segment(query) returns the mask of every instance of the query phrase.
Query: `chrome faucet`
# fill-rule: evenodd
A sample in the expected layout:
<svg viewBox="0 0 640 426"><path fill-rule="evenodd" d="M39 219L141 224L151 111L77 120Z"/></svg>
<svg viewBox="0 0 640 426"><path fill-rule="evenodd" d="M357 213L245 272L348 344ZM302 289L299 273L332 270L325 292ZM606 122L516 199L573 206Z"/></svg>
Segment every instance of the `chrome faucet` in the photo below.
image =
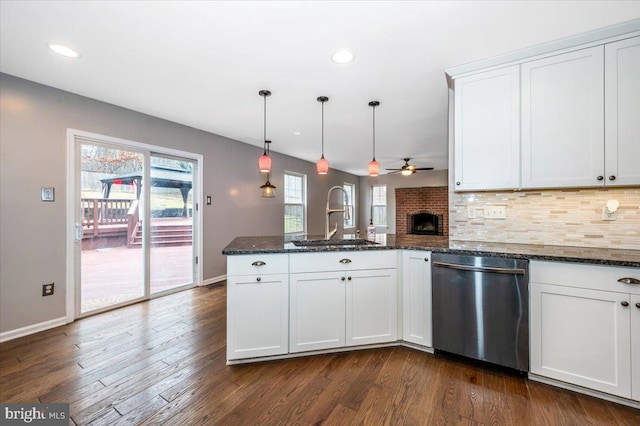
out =
<svg viewBox="0 0 640 426"><path fill-rule="evenodd" d="M329 223L331 214L336 213L344 213L344 219L349 221L350 217L348 199L348 195L344 188L340 186L333 186L328 192L327 198L326 213L325 239L330 240L337 233L338 227L337 221L334 229L331 232ZM330 199L331 195L334 190L341 190L344 194L344 209L330 209Z"/></svg>

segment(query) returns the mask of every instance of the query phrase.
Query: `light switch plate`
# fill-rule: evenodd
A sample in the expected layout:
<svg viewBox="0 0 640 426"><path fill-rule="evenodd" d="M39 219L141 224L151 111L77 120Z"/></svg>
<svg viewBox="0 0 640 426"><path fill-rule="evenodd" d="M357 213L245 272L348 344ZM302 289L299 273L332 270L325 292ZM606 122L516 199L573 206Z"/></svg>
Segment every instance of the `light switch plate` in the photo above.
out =
<svg viewBox="0 0 640 426"><path fill-rule="evenodd" d="M53 187L42 187L41 190L41 201L53 202L55 199L55 188Z"/></svg>
<svg viewBox="0 0 640 426"><path fill-rule="evenodd" d="M505 219L506 217L506 207L504 206L486 206L484 210L484 217L488 219Z"/></svg>

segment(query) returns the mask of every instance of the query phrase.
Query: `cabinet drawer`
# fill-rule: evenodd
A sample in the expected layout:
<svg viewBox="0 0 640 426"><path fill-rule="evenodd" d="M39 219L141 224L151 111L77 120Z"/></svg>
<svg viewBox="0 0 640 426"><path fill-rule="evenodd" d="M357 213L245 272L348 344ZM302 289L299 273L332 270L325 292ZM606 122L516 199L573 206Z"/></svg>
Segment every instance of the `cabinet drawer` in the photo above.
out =
<svg viewBox="0 0 640 426"><path fill-rule="evenodd" d="M284 274L288 273L288 255L284 254L273 254L265 255L254 254L250 255L240 255L228 256L227 263L227 276L241 275L268 274Z"/></svg>
<svg viewBox="0 0 640 426"><path fill-rule="evenodd" d="M396 268L397 262L397 252L393 250L385 250L381 251L352 251L290 254L291 263L290 268L291 273L326 271L337 271L365 269L363 270L379 269Z"/></svg>
<svg viewBox="0 0 640 426"><path fill-rule="evenodd" d="M634 294L640 294L640 285L628 284L617 281L623 278L634 278L640 280L640 268L630 268L609 266L591 265L572 263L537 261L530 261L530 281L533 283L538 283L605 291L609 291Z"/></svg>

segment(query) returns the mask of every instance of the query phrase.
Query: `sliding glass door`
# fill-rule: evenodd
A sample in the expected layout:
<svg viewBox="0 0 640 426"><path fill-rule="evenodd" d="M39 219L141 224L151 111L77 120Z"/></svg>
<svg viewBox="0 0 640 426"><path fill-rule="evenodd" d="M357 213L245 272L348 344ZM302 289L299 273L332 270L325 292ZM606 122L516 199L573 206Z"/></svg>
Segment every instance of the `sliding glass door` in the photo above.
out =
<svg viewBox="0 0 640 426"><path fill-rule="evenodd" d="M197 214L197 206L194 202L196 161L186 158L158 154L150 150L137 149L101 141L75 139L75 206L79 206L75 220L75 317L81 317L193 286L196 281L196 253L193 236L197 234L194 219Z"/></svg>

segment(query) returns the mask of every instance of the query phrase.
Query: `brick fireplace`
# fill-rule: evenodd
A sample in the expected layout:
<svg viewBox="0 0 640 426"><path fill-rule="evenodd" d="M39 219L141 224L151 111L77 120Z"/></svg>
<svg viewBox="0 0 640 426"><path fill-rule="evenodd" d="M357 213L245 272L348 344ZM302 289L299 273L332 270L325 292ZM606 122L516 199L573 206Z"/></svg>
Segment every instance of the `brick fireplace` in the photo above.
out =
<svg viewBox="0 0 640 426"><path fill-rule="evenodd" d="M448 187L423 187L421 188L399 188L395 190L396 204L396 234L406 234L411 233L412 223L413 222L414 233L421 234L431 234L448 236L449 225L448 202ZM435 221L435 233L433 227Z"/></svg>

